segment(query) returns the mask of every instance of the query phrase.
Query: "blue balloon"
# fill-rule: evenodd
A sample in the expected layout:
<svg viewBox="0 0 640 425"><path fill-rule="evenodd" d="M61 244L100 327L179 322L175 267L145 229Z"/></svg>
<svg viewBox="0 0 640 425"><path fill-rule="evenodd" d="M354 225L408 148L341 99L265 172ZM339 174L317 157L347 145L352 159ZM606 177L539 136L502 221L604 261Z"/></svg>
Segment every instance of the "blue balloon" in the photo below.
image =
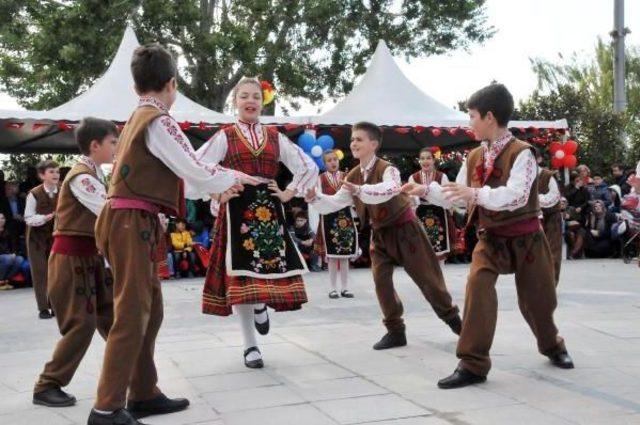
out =
<svg viewBox="0 0 640 425"><path fill-rule="evenodd" d="M317 144L321 146L323 150L323 151L331 149L333 149L335 142L333 138L329 135L324 135L320 136L317 140Z"/></svg>
<svg viewBox="0 0 640 425"><path fill-rule="evenodd" d="M314 136L312 134L308 133L305 132L298 137L298 144L301 149L307 153L309 153L312 147L316 144L316 140Z"/></svg>
<svg viewBox="0 0 640 425"><path fill-rule="evenodd" d="M318 167L320 171L324 171L325 170L325 166L324 161L322 157L316 157L314 158L313 158Z"/></svg>

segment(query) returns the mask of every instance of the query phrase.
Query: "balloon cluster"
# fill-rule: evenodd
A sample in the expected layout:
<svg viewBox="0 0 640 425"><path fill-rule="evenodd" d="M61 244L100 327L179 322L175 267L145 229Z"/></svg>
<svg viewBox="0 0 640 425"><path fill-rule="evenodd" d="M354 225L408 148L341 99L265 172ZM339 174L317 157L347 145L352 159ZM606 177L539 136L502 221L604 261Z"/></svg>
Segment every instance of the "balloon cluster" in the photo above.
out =
<svg viewBox="0 0 640 425"><path fill-rule="evenodd" d="M577 158L575 154L578 148L578 144L573 140L569 140L564 143L556 142L552 142L549 146L549 151L551 155L551 166L556 169L564 167L571 169L575 168L577 164Z"/></svg>
<svg viewBox="0 0 640 425"><path fill-rule="evenodd" d="M334 139L329 135L323 135L317 138L311 133L305 132L298 137L298 144L301 149L314 160L321 172L325 170L325 165L323 159L323 155L325 151L333 149L335 144ZM334 151L340 160L344 157L344 153L339 149Z"/></svg>

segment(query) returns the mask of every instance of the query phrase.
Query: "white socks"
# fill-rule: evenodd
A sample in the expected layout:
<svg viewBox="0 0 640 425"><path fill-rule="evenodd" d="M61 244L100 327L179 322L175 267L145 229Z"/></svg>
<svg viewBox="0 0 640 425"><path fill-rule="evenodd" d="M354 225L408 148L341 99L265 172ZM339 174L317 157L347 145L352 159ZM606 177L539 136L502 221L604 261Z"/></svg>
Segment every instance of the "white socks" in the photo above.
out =
<svg viewBox="0 0 640 425"><path fill-rule="evenodd" d="M331 290L337 290L337 272L338 262L339 260L332 258L328 258L327 260L328 264L328 268L331 287Z"/></svg>
<svg viewBox="0 0 640 425"><path fill-rule="evenodd" d="M340 259L339 267L340 269L341 284L342 288L343 291L348 289L348 278L349 264L349 260L347 259Z"/></svg>
<svg viewBox="0 0 640 425"><path fill-rule="evenodd" d="M254 320L254 308L261 308L259 304L239 304L233 306L234 309L239 318L244 342L244 348L245 350L252 347L257 347L257 342ZM256 351L253 351L247 355L246 360L251 361L261 359L261 354Z"/></svg>
<svg viewBox="0 0 640 425"><path fill-rule="evenodd" d="M337 279L338 271L340 274L341 286L341 290L343 291L348 289L348 282L349 260L345 259L330 258L327 259L331 288L331 290L337 290Z"/></svg>

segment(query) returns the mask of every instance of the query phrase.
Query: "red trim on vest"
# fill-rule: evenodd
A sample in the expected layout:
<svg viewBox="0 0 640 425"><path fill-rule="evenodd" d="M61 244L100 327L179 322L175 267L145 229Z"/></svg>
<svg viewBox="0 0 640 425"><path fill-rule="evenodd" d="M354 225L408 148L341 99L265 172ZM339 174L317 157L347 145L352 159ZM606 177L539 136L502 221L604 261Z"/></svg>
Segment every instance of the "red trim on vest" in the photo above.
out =
<svg viewBox="0 0 640 425"><path fill-rule="evenodd" d="M81 257L88 257L97 255L98 253L94 237L82 236L56 235L54 239L51 252L66 255Z"/></svg>

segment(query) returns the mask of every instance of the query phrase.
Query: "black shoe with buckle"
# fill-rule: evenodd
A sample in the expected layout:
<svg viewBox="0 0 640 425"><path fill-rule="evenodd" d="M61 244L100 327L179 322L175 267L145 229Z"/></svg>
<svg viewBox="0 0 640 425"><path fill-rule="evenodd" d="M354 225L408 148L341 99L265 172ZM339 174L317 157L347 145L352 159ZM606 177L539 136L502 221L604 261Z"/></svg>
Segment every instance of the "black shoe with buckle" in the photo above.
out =
<svg viewBox="0 0 640 425"><path fill-rule="evenodd" d="M259 351L258 347L253 346L255 347L251 347L244 351L244 362L246 367L253 369L257 369L262 368L264 367L264 363L262 359L261 358L253 360L247 360L247 357L250 353L255 352L261 354L260 349Z"/></svg>
<svg viewBox="0 0 640 425"><path fill-rule="evenodd" d="M572 359L566 351L552 355L548 356L552 364L557 367L564 369L574 369L574 364Z"/></svg>
<svg viewBox="0 0 640 425"><path fill-rule="evenodd" d="M263 335L267 335L269 333L270 327L270 322L267 311L267 307L265 304L265 307L261 309L254 309L254 321L255 327L259 334ZM255 320L255 315L258 315L263 313L267 313L267 319L264 323L260 323Z"/></svg>
<svg viewBox="0 0 640 425"><path fill-rule="evenodd" d="M144 423L139 421L129 412L126 409L122 408L108 414L99 413L92 409L86 425L145 425Z"/></svg>
<svg viewBox="0 0 640 425"><path fill-rule="evenodd" d="M188 400L184 398L169 399L165 394L160 394L153 399L142 401L128 401L127 405L127 409L131 414L136 419L154 415L167 414L185 410L190 404Z"/></svg>
<svg viewBox="0 0 640 425"><path fill-rule="evenodd" d="M398 347L404 346L408 345L407 344L406 336L404 331L397 331L393 332L389 332L382 337L373 347L374 350L381 350Z"/></svg>
<svg viewBox="0 0 640 425"><path fill-rule="evenodd" d="M484 382L486 381L486 376L477 375L461 367L457 367L453 374L448 377L443 379L438 382L438 387L442 389L451 389L460 388L471 385Z"/></svg>
<svg viewBox="0 0 640 425"><path fill-rule="evenodd" d="M346 290L342 290L340 294L342 298L354 298L354 294L349 291L350 290L344 289Z"/></svg>
<svg viewBox="0 0 640 425"><path fill-rule="evenodd" d="M49 407L65 407L72 406L76 404L76 399L74 396L63 391L58 387L54 388L50 388L46 390L33 394L33 404L46 406Z"/></svg>

